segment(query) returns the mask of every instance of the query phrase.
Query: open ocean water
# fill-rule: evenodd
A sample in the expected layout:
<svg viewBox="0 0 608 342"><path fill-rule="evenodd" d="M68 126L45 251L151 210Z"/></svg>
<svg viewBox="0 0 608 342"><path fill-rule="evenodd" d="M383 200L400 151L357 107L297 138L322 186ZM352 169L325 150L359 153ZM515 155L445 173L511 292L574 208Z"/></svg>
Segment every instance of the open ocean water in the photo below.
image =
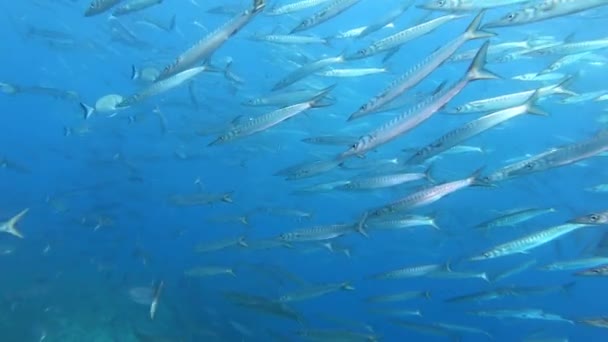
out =
<svg viewBox="0 0 608 342"><path fill-rule="evenodd" d="M0 80L0 342L151 341L608 341L608 210L608 84L608 0L324 0L156 0L25 0L1 2Z"/></svg>

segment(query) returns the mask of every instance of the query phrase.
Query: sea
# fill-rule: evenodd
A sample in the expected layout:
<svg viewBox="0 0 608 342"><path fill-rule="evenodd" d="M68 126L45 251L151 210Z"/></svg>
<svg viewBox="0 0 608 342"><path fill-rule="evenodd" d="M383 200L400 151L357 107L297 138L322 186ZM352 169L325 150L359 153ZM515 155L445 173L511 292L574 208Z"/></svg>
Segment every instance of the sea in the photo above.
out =
<svg viewBox="0 0 608 342"><path fill-rule="evenodd" d="M384 0L24 0L0 2L0 83L0 342L297 341L608 341L608 227L608 144L606 131L608 120L608 1ZM498 112L499 121L480 129L480 118ZM477 18L482 34L474 38L464 32ZM489 99L469 112L461 110L473 101ZM352 114L369 107L377 108L361 116ZM467 70L488 71L482 79Z"/></svg>

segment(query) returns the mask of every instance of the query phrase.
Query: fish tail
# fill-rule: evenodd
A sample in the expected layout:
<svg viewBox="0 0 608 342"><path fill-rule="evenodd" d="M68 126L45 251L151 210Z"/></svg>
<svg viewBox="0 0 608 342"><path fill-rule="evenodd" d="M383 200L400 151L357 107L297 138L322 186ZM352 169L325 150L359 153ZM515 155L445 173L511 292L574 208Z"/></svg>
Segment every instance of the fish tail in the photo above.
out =
<svg viewBox="0 0 608 342"><path fill-rule="evenodd" d="M238 238L237 244L243 247L249 247L249 246L245 240L245 238L246 237L242 236Z"/></svg>
<svg viewBox="0 0 608 342"><path fill-rule="evenodd" d="M561 95L574 96L578 95L577 93L569 89L575 78L574 76L569 76L564 79L556 86L552 89L553 93Z"/></svg>
<svg viewBox="0 0 608 342"><path fill-rule="evenodd" d="M23 239L24 237L20 231L16 227L19 222L22 218L29 210L29 208L26 208L6 222L5 221L6 228L5 232L15 236L19 238Z"/></svg>
<svg viewBox="0 0 608 342"><path fill-rule="evenodd" d="M84 112L84 118L87 119L95 112L95 109L93 107L89 106L83 102L80 102L80 105Z"/></svg>
<svg viewBox="0 0 608 342"><path fill-rule="evenodd" d="M366 222L368 218L369 214L368 212L365 212L362 217L357 224L356 228L357 232L358 232L367 238L369 238L369 236L365 228L367 228Z"/></svg>
<svg viewBox="0 0 608 342"><path fill-rule="evenodd" d="M536 90L524 104L527 113L535 115L546 116L548 116L548 113L541 108L536 105L536 103L540 98L539 90Z"/></svg>
<svg viewBox="0 0 608 342"><path fill-rule="evenodd" d="M467 40L480 39L484 38L488 38L496 36L496 33L486 31L482 30L481 25L482 20L485 12L484 10L480 11L467 28L465 32L465 36Z"/></svg>
<svg viewBox="0 0 608 342"><path fill-rule="evenodd" d="M256 13L260 12L265 8L266 4L266 0L253 0L253 6L252 13Z"/></svg>
<svg viewBox="0 0 608 342"><path fill-rule="evenodd" d="M483 45L478 51L475 57L468 70L467 75L468 80L471 81L489 79L500 79L500 77L494 73L486 69L485 68L487 53L490 42L486 41Z"/></svg>
<svg viewBox="0 0 608 342"><path fill-rule="evenodd" d="M140 72L135 65L132 65L131 68L131 80L135 80L139 79L141 75Z"/></svg>
<svg viewBox="0 0 608 342"><path fill-rule="evenodd" d="M338 84L334 84L330 86L323 89L313 97L309 100L310 104L311 107L314 108L325 107L333 105L336 102L331 100L326 99L326 97L337 85Z"/></svg>

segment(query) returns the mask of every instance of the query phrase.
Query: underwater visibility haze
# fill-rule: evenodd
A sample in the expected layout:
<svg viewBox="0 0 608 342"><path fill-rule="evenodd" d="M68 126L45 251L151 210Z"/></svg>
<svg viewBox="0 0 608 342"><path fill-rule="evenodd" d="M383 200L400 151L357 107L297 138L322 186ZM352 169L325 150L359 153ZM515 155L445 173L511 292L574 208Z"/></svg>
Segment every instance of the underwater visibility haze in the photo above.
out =
<svg viewBox="0 0 608 342"><path fill-rule="evenodd" d="M608 341L608 33L608 0L27 0L2 2L0 73L0 273L0 342L295 341Z"/></svg>

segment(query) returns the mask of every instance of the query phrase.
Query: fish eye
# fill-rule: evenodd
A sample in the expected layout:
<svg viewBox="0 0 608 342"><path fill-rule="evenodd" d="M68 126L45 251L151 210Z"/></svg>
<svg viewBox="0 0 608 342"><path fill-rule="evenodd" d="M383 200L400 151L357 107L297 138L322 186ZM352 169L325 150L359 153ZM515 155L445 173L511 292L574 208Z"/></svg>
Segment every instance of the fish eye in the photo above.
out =
<svg viewBox="0 0 608 342"><path fill-rule="evenodd" d="M457 112L460 112L464 109L463 106L458 106L455 108Z"/></svg>
<svg viewBox="0 0 608 342"><path fill-rule="evenodd" d="M437 2L439 6L443 6L446 5L446 0L440 0Z"/></svg>
<svg viewBox="0 0 608 342"><path fill-rule="evenodd" d="M600 220L600 216L596 214L593 214L589 216L590 221L595 222L599 221Z"/></svg>
<svg viewBox="0 0 608 342"><path fill-rule="evenodd" d="M507 20L512 21L517 17L517 14L515 13L509 13L506 18Z"/></svg>
<svg viewBox="0 0 608 342"><path fill-rule="evenodd" d="M529 170L530 170L534 168L534 164L533 163L529 163L524 167Z"/></svg>

